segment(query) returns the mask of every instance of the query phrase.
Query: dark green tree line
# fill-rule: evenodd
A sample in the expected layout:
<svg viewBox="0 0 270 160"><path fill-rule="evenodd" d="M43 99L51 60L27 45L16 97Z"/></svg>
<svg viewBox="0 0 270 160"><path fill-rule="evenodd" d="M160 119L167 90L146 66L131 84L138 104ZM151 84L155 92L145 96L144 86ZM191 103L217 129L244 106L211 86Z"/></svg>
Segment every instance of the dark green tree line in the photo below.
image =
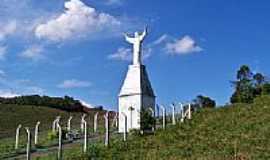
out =
<svg viewBox="0 0 270 160"><path fill-rule="evenodd" d="M0 103L3 104L7 104L26 105L45 106L59 109L67 111L77 112L81 112L84 111L84 107L79 100L76 100L71 97L67 96L63 97L53 97L45 96L33 95L30 95L26 96L21 96L10 98L6 98L0 97Z"/></svg>
<svg viewBox="0 0 270 160"><path fill-rule="evenodd" d="M258 96L265 95L269 95L270 93L270 83L266 80L265 76L261 73L253 73L249 67L250 66L244 65L243 64L237 72L236 79L236 80L232 82L233 88L234 86L234 91L230 99L231 103L252 103L255 97L256 98Z"/></svg>
<svg viewBox="0 0 270 160"><path fill-rule="evenodd" d="M215 108L216 104L216 102L212 99L209 97L201 95L199 95L196 97L197 98L193 100L195 106L201 108Z"/></svg>

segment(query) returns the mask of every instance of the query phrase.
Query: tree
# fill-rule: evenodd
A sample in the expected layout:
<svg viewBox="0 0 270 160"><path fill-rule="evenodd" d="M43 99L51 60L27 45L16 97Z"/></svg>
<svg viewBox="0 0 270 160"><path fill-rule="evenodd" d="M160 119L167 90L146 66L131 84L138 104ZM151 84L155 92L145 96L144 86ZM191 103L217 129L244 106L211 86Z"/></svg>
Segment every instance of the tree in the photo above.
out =
<svg viewBox="0 0 270 160"><path fill-rule="evenodd" d="M28 95L26 96L21 96L10 98L0 98L0 103L4 104L8 104L27 105L42 106L46 106L55 108L63 110L68 111L80 112L84 110L84 107L79 100L76 100L71 97L67 96L63 97L65 98L59 97L53 97L34 95Z"/></svg>
<svg viewBox="0 0 270 160"><path fill-rule="evenodd" d="M242 65L238 71L237 72L237 79L241 81L242 80L250 80L252 76L252 73L250 69L247 65Z"/></svg>
<svg viewBox="0 0 270 160"><path fill-rule="evenodd" d="M270 83L265 83L262 87L262 95L270 95Z"/></svg>
<svg viewBox="0 0 270 160"><path fill-rule="evenodd" d="M216 104L216 102L209 97L204 96L202 95L198 95L195 100L192 100L195 102L195 106L197 106L201 108L215 108Z"/></svg>
<svg viewBox="0 0 270 160"><path fill-rule="evenodd" d="M237 72L237 77L236 75L237 80L232 82L235 88L235 90L233 94L230 99L231 103L252 103L254 98L254 90L252 80L253 77L252 76L253 74L250 69L247 65L244 65L240 67L240 68Z"/></svg>
<svg viewBox="0 0 270 160"><path fill-rule="evenodd" d="M254 92L254 96L258 96L262 95L262 91L264 83L265 83L265 76L264 78L263 74L259 73L255 73L257 74L254 74L253 78Z"/></svg>
<svg viewBox="0 0 270 160"><path fill-rule="evenodd" d="M141 129L142 131L149 130L154 126L155 122L155 116L154 118L150 110L148 108L148 110L144 108L143 107L140 113L141 117L140 125L141 123Z"/></svg>
<svg viewBox="0 0 270 160"><path fill-rule="evenodd" d="M260 86L264 84L265 82L265 76L264 78L263 74L259 73L257 73L253 76L253 80L255 81L254 84L255 82L255 86Z"/></svg>
<svg viewBox="0 0 270 160"><path fill-rule="evenodd" d="M252 103L255 97L267 94L270 94L270 85L268 81L266 81L266 79L264 75L260 73L253 74L250 69L247 65L244 65L240 67L240 68L237 72L237 77L236 75L237 80L232 82L234 86L235 90L232 95L230 99L231 103Z"/></svg>

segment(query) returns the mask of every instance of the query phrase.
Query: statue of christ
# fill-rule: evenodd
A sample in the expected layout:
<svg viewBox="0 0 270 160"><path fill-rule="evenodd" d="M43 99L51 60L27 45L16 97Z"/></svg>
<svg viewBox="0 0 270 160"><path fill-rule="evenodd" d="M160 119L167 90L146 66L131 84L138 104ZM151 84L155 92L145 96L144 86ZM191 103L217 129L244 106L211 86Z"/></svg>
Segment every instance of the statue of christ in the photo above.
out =
<svg viewBox="0 0 270 160"><path fill-rule="evenodd" d="M134 37L129 37L126 33L124 34L126 41L132 44L133 44L133 65L140 65L141 63L141 45L147 33L147 28L145 28L143 32L143 33L140 34L137 32L134 33Z"/></svg>

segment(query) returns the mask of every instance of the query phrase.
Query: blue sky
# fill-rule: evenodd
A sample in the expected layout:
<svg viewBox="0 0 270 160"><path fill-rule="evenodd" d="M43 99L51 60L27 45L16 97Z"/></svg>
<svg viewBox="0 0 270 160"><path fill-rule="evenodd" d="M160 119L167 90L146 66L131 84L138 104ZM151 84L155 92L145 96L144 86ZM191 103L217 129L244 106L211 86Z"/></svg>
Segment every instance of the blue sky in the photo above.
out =
<svg viewBox="0 0 270 160"><path fill-rule="evenodd" d="M270 74L269 52L270 32L270 1L264 0L259 2L239 0L214 1L210 0L170 0L170 3L160 0L151 1L133 0L50 0L43 1L36 0L1 0L0 9L0 96L7 96L30 94L36 94L56 96L69 95L82 100L92 105L103 105L111 109L117 109L117 96L131 58L131 46L124 41L123 32L132 33L137 30L141 31L147 25L149 29L149 34L143 43L144 49L144 61L157 98L158 103L166 104L176 101L189 101L199 94L203 94L211 97L221 104L228 102L232 91L230 81L235 79L236 70L243 64L248 64L254 72L263 72L266 76Z"/></svg>

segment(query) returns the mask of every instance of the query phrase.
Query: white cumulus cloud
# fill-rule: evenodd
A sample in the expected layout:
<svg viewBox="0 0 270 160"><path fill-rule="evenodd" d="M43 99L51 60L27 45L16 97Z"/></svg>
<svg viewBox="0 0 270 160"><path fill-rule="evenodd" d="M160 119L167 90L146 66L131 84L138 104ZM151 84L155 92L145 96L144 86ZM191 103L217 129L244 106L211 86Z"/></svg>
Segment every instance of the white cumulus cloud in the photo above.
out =
<svg viewBox="0 0 270 160"><path fill-rule="evenodd" d="M18 91L7 89L1 89L0 92L0 97L9 98L16 97L24 95L40 94L39 95L46 93L45 92L45 90L39 87L35 86L26 86L28 87L24 87L19 90L23 90L22 91Z"/></svg>
<svg viewBox="0 0 270 160"><path fill-rule="evenodd" d="M0 97L7 98L11 98L20 96L20 94L14 92L9 90L0 90Z"/></svg>
<svg viewBox="0 0 270 160"><path fill-rule="evenodd" d="M88 102L85 101L80 99L79 101L80 101L82 105L86 106L88 108L94 108L94 106L93 105L88 103Z"/></svg>
<svg viewBox="0 0 270 160"><path fill-rule="evenodd" d="M0 24L0 41L2 41L6 39L6 37L12 34L16 31L17 25L16 21L8 21L10 22Z"/></svg>
<svg viewBox="0 0 270 160"><path fill-rule="evenodd" d="M30 59L34 60L38 60L42 58L43 58L42 51L43 53L44 49L42 46L38 45L33 45L31 46L25 50L20 54L21 57Z"/></svg>
<svg viewBox="0 0 270 160"><path fill-rule="evenodd" d="M65 80L61 83L58 85L58 88L70 89L71 88L83 88L90 87L91 85L91 83L87 81L84 81L73 79L69 80Z"/></svg>
<svg viewBox="0 0 270 160"><path fill-rule="evenodd" d="M118 48L116 52L112 54L111 54L107 57L110 59L118 60L127 61L131 61L132 57L132 50L129 48L121 47L119 48Z"/></svg>
<svg viewBox="0 0 270 160"><path fill-rule="evenodd" d="M15 33L16 31L17 25L16 21L9 21L7 22L0 22L0 43L1 43L0 46L0 60L4 60L7 53L7 47L8 49L7 45L3 45L4 42L5 44L6 42L7 37Z"/></svg>
<svg viewBox="0 0 270 160"><path fill-rule="evenodd" d="M150 44L154 45L158 45L166 41L169 37L167 34L164 34L157 39Z"/></svg>
<svg viewBox="0 0 270 160"><path fill-rule="evenodd" d="M116 60L125 61L130 61L128 62L132 61L133 56L132 49L130 48L129 48L122 47L118 48L116 52L107 56L108 59ZM152 52L152 48L148 47L146 48L144 48L142 54L142 59L144 60L150 57Z"/></svg>
<svg viewBox="0 0 270 160"><path fill-rule="evenodd" d="M24 92L26 93L24 94L39 94L40 95L45 93L45 90L43 88L36 86L28 86L30 87L26 87Z"/></svg>
<svg viewBox="0 0 270 160"><path fill-rule="evenodd" d="M173 54L187 54L195 52L199 52L203 50L201 47L196 44L195 40L190 37L190 36L187 35L182 38L174 41L175 42L169 42L167 43L165 48L168 53Z"/></svg>
<svg viewBox="0 0 270 160"><path fill-rule="evenodd" d="M65 10L62 14L55 18L51 19L45 23L37 26L35 30L35 35L40 38L44 38L49 40L58 42L74 38L79 38L88 35L104 31L108 32L108 30L112 31L120 26L121 22L114 17L106 13L97 12L96 9L88 6L79 0L71 0L66 2L65 3Z"/></svg>
<svg viewBox="0 0 270 160"><path fill-rule="evenodd" d="M123 0L106 0L105 4L106 3L108 5L121 5L123 2Z"/></svg>

